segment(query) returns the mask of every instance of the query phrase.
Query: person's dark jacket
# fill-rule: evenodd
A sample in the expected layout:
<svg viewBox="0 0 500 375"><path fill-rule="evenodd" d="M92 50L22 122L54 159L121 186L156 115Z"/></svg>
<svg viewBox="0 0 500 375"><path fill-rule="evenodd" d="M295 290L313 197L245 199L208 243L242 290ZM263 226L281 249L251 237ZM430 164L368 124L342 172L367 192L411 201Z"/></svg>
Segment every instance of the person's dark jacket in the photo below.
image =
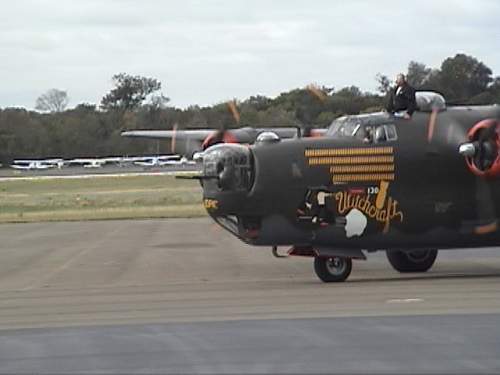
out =
<svg viewBox="0 0 500 375"><path fill-rule="evenodd" d="M416 109L415 89L408 84L404 84L401 89L397 94L398 87L391 89L389 96L388 102L386 107L387 111L392 113L400 111L405 111L411 116Z"/></svg>

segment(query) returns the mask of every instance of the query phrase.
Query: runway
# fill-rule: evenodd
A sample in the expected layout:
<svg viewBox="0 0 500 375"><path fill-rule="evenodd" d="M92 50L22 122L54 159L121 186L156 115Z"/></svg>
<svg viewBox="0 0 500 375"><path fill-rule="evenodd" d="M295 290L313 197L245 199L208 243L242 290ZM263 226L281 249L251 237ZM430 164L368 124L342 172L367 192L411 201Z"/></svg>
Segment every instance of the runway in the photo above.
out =
<svg viewBox="0 0 500 375"><path fill-rule="evenodd" d="M295 372L299 373L346 372L492 373L500 371L500 248L440 252L435 267L426 274L401 275L390 268L383 253L370 254L367 261L354 262L351 278L344 284L323 284L315 277L310 259L274 259L268 249L249 247L218 228L207 219L116 221L0 225L0 372L103 372L238 373Z"/></svg>

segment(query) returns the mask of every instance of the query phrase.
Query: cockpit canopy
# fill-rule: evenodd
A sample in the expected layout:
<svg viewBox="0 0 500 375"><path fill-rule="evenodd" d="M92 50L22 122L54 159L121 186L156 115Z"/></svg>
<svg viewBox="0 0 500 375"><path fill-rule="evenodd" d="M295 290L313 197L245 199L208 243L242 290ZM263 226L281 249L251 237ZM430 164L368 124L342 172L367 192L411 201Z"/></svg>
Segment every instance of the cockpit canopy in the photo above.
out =
<svg viewBox="0 0 500 375"><path fill-rule="evenodd" d="M389 141L393 141L397 139L396 128L394 125L395 117L387 112L377 112L366 114L343 116L334 120L326 133L326 137L337 138L353 138L361 140L365 142L375 143ZM422 112L441 111L446 110L446 103L444 97L438 93L429 91L420 91L416 93L416 99L418 111Z"/></svg>
<svg viewBox="0 0 500 375"><path fill-rule="evenodd" d="M327 137L338 138L354 137L362 140L364 138L365 128L367 126L373 127L388 123L392 123L393 121L392 117L387 112L377 112L379 113L374 113L358 115L343 116L334 120L330 126L326 134Z"/></svg>
<svg viewBox="0 0 500 375"><path fill-rule="evenodd" d="M375 113L362 115L344 116L333 121L326 134L327 137L339 139L344 138L351 138L356 139L365 143L382 143L395 141L398 139L396 126L394 124L394 118L387 113L383 112Z"/></svg>

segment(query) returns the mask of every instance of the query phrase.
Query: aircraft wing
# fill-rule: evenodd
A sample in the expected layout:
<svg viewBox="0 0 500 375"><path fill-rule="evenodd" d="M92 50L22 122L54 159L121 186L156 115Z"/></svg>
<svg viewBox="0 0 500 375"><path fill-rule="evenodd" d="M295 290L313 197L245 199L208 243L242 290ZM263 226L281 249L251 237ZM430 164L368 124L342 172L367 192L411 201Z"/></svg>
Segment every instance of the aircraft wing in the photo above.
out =
<svg viewBox="0 0 500 375"><path fill-rule="evenodd" d="M153 166L154 164L152 162L148 161L134 161L133 164L141 166Z"/></svg>
<svg viewBox="0 0 500 375"><path fill-rule="evenodd" d="M22 159L18 160L14 160L13 163L14 164L24 164L40 162L42 160L36 159Z"/></svg>
<svg viewBox="0 0 500 375"><path fill-rule="evenodd" d="M190 129L188 130L144 130L124 131L120 134L125 137L149 138L154 139L169 139L174 138L181 140L195 139L200 141L204 140L216 130L212 129Z"/></svg>
<svg viewBox="0 0 500 375"><path fill-rule="evenodd" d="M25 169L29 169L32 167L16 164L11 164L10 167L14 169L24 170Z"/></svg>
<svg viewBox="0 0 500 375"><path fill-rule="evenodd" d="M150 160L153 158L149 156L135 156L133 157L123 157L120 162L127 163L141 161L141 162Z"/></svg>
<svg viewBox="0 0 500 375"><path fill-rule="evenodd" d="M181 159L181 155L175 154L171 154L173 155L161 155L157 156L157 159L161 161L162 161L169 160L167 161L174 160L179 160Z"/></svg>
<svg viewBox="0 0 500 375"><path fill-rule="evenodd" d="M215 133L218 129L190 129L186 130L142 130L124 131L120 134L125 137L131 137L157 139L170 139L175 138L179 140L196 140L202 142ZM227 131L232 134L238 139L238 135L246 133L255 135L267 131L274 132L283 138L294 138L297 134L297 128L293 127L258 128L253 128L247 127L245 128L228 129ZM313 128L315 129L311 129L311 136L321 136L326 133L327 129Z"/></svg>

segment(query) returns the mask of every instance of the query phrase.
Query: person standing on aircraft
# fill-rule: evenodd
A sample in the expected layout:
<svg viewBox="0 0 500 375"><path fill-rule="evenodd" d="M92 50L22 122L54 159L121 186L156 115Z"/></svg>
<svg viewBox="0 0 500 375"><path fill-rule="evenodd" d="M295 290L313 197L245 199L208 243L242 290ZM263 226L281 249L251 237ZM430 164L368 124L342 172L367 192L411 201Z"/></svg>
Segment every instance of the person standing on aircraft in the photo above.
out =
<svg viewBox="0 0 500 375"><path fill-rule="evenodd" d="M386 108L388 112L406 119L410 119L412 115L416 108L415 89L411 86L407 82L404 74L398 74L396 78L396 85L390 92L389 99Z"/></svg>

